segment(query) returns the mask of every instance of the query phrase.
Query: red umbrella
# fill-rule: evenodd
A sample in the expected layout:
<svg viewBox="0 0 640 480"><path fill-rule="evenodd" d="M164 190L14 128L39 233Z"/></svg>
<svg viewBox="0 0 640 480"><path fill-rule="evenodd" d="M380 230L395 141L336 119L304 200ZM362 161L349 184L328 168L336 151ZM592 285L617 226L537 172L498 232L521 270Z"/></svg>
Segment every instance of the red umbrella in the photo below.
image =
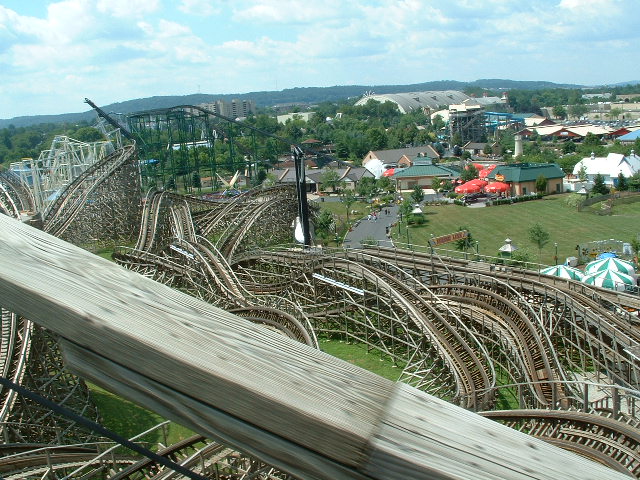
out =
<svg viewBox="0 0 640 480"><path fill-rule="evenodd" d="M395 168L391 168L384 171L382 175L384 177L388 177L393 176L395 172Z"/></svg>
<svg viewBox="0 0 640 480"><path fill-rule="evenodd" d="M479 179L473 179L467 182L467 184L473 184L478 185L481 187L483 187L489 183L485 180L481 179L477 178Z"/></svg>
<svg viewBox="0 0 640 480"><path fill-rule="evenodd" d="M510 190L510 185L502 182L493 182L488 184L484 187L484 191L488 193L501 193L506 192Z"/></svg>
<svg viewBox="0 0 640 480"><path fill-rule="evenodd" d="M497 165L493 164L486 167L479 171L479 177L481 178L485 178L490 174L492 170L496 168L496 166Z"/></svg>
<svg viewBox="0 0 640 480"><path fill-rule="evenodd" d="M455 193L465 194L472 193L476 193L480 192L482 188L480 185L469 182L459 186L454 189Z"/></svg>

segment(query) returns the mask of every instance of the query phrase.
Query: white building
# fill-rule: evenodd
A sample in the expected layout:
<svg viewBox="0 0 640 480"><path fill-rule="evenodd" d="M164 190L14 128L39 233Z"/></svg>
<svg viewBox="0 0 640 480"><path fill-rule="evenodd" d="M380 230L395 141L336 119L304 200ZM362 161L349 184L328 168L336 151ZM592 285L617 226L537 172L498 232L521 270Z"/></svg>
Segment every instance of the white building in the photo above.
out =
<svg viewBox="0 0 640 480"><path fill-rule="evenodd" d="M577 176L584 165L586 171L588 182L592 184L596 175L599 174L603 177L605 185L612 187L617 186L617 179L620 172L627 178L633 176L636 172L640 171L640 157L632 150L630 155L626 156L622 154L613 153L609 153L607 157L595 157L594 153L590 157L584 158L574 166L573 174Z"/></svg>

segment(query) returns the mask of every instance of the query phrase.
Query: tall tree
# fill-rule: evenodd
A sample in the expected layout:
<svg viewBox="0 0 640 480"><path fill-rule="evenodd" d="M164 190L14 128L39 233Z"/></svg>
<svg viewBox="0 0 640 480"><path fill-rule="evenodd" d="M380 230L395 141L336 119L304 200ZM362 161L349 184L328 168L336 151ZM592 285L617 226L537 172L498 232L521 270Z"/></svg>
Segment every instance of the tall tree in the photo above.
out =
<svg viewBox="0 0 640 480"><path fill-rule="evenodd" d="M550 238L549 232L544 229L539 223L535 223L528 231L529 239L533 244L537 246L539 253L538 261L541 263L541 253L544 246L549 242Z"/></svg>
<svg viewBox="0 0 640 480"><path fill-rule="evenodd" d="M599 173L595 175L594 179L594 183L591 192L595 194L600 194L605 195L609 193L610 193L609 188L605 185L604 181L604 177Z"/></svg>
<svg viewBox="0 0 640 480"><path fill-rule="evenodd" d="M472 235L468 226L459 226L458 231L467 230L467 237L456 241L455 244L456 249L462 251L466 252L468 249L474 245L475 241Z"/></svg>
<svg viewBox="0 0 640 480"><path fill-rule="evenodd" d="M546 193L548 181L546 177L544 175L540 174L537 178L535 184L536 191L540 193Z"/></svg>
<svg viewBox="0 0 640 480"><path fill-rule="evenodd" d="M344 189L340 195L340 201L342 202L346 209L347 223L349 223L349 217L351 206L357 201L356 196L354 192L350 189Z"/></svg>
<svg viewBox="0 0 640 480"><path fill-rule="evenodd" d="M424 192L421 186L416 184L411 194L411 198L414 203L419 203L423 201L424 199Z"/></svg>
<svg viewBox="0 0 640 480"><path fill-rule="evenodd" d="M334 193L341 184L339 175L337 171L332 169L326 169L320 176L321 188L323 189L330 188Z"/></svg>
<svg viewBox="0 0 640 480"><path fill-rule="evenodd" d="M629 188L627 180L625 175L621 172L619 172L618 177L617 186L617 190L621 191L625 191Z"/></svg>
<svg viewBox="0 0 640 480"><path fill-rule="evenodd" d="M479 173L475 165L471 164L468 165L462 170L461 175L461 179L466 182L473 179L478 178Z"/></svg>
<svg viewBox="0 0 640 480"><path fill-rule="evenodd" d="M564 119L567 117L567 113L565 108L561 105L557 105L553 107L552 112L555 118Z"/></svg>

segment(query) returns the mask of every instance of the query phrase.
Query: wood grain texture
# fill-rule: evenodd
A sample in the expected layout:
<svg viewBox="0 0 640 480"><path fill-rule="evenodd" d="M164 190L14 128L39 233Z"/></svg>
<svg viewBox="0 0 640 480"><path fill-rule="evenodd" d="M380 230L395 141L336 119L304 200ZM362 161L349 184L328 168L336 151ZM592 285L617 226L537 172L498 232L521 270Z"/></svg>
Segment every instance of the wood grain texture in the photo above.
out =
<svg viewBox="0 0 640 480"><path fill-rule="evenodd" d="M392 382L219 309L199 300L148 279L42 232L6 217L0 219L0 296L2 304L87 349L180 392L195 396L204 402L213 401L220 410L347 465L358 465L373 427L384 410L384 403L393 387Z"/></svg>
<svg viewBox="0 0 640 480"><path fill-rule="evenodd" d="M627 477L403 385L389 381L157 283L10 218L0 215L0 304L63 336L70 368L113 391L207 435L214 436L263 459L301 473L304 478L333 479L349 478L398 479L614 479Z"/></svg>
<svg viewBox="0 0 640 480"><path fill-rule="evenodd" d="M371 441L371 454L367 460L364 472L374 478L408 478L438 480L460 479L471 480L495 480L554 479L599 480L628 479L629 477L537 439L458 407L406 385L398 383L393 398L388 404L387 414Z"/></svg>

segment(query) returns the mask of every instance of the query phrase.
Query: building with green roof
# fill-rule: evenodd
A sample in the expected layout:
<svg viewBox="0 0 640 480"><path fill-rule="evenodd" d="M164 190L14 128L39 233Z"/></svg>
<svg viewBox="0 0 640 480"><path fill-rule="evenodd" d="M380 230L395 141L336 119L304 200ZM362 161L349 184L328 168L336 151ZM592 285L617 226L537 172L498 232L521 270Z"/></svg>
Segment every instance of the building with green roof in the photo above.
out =
<svg viewBox="0 0 640 480"><path fill-rule="evenodd" d="M400 170L396 171L392 177L396 184L396 190L412 190L417 184L423 188L431 188L432 184L434 178L447 179L453 179L459 177L459 172L451 168L426 162L417 162L413 166Z"/></svg>
<svg viewBox="0 0 640 480"><path fill-rule="evenodd" d="M537 163L515 163L517 164L501 165L496 167L488 176L488 181L499 181L511 185L511 195L524 195L536 192L536 181L541 175L547 180L547 184L545 193L562 193L563 189L563 181L565 174L563 170L555 163L549 163L545 164Z"/></svg>

